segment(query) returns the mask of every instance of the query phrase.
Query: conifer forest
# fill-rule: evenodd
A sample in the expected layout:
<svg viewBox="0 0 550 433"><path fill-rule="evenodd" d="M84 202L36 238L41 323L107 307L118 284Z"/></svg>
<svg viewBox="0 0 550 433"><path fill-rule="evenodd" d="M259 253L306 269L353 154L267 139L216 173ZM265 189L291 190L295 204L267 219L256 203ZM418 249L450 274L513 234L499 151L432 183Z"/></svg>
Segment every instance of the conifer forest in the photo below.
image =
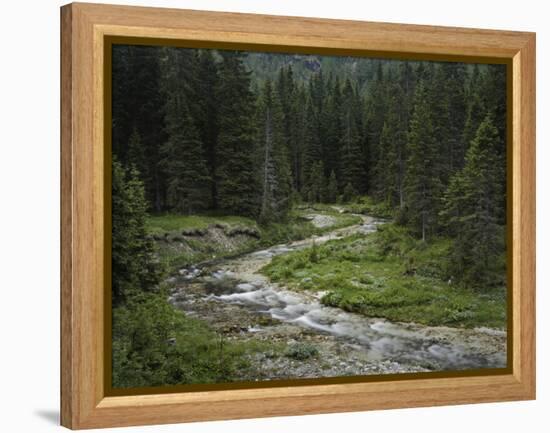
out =
<svg viewBox="0 0 550 433"><path fill-rule="evenodd" d="M112 379L114 388L126 388L388 374L506 367L507 325L506 219L507 215L507 109L505 65L195 49L155 46L114 45L112 56Z"/></svg>

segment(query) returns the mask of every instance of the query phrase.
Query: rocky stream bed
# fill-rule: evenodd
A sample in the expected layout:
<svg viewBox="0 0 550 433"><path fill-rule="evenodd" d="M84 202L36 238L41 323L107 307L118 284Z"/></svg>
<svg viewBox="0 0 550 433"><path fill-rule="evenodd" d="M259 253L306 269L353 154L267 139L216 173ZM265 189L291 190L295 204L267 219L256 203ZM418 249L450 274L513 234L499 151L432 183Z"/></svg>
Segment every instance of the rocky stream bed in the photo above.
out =
<svg viewBox="0 0 550 433"><path fill-rule="evenodd" d="M372 318L325 306L320 301L323 293L299 292L274 284L259 272L273 257L334 239L358 233L372 233L383 221L367 216L361 216L361 223L314 237L257 251L235 258L183 269L168 281L173 287L169 302L189 315L206 321L227 340L266 342L284 347L283 351L260 351L250 356L248 370L243 372L242 380L260 380L341 376L504 367L506 362L506 333L501 330L482 328L469 329L425 326L412 323L398 323L378 318ZM325 227L331 223L326 216L311 215L312 223ZM307 352L314 349L315 357Z"/></svg>

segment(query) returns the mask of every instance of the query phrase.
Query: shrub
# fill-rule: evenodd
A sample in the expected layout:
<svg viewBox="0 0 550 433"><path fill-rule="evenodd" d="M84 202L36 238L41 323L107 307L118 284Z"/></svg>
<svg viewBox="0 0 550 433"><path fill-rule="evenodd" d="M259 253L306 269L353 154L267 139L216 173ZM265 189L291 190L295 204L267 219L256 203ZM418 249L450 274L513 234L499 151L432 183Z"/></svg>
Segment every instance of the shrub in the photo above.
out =
<svg viewBox="0 0 550 433"><path fill-rule="evenodd" d="M289 345L285 353L286 357L298 360L305 360L314 357L318 355L318 349L314 345L307 343L296 343Z"/></svg>

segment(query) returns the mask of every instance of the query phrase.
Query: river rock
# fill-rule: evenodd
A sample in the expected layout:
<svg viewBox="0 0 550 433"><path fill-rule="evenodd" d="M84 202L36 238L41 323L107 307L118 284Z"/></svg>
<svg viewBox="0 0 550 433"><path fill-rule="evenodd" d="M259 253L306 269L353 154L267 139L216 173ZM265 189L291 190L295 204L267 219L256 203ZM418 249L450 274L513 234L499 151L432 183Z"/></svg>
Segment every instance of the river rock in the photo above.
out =
<svg viewBox="0 0 550 433"><path fill-rule="evenodd" d="M257 288L253 285L249 283L241 283L236 286L236 290L237 290L240 292L248 292L256 290Z"/></svg>

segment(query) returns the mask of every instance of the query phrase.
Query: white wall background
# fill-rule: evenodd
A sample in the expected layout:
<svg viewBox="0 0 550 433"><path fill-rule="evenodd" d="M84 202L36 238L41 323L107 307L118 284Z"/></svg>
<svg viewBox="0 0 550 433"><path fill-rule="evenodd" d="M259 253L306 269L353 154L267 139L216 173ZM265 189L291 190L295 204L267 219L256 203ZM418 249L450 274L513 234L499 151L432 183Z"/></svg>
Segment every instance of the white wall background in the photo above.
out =
<svg viewBox="0 0 550 433"><path fill-rule="evenodd" d="M58 431L59 389L59 10L60 0L2 1L1 10L0 119L0 321L0 402L0 430L8 432L41 432ZM204 0L119 1L125 4L301 16L536 31L538 50L538 135L538 195L537 199L538 227L538 401L296 417L132 428L126 431L152 432L245 433L360 431L381 432L493 432L546 431L550 404L550 351L548 339L550 297L548 293L550 250L547 246L550 233L545 217L550 207L550 198L546 189L550 184L549 127L550 30L545 2L534 0L462 0L458 1L394 0L377 1L345 0L322 1L318 0Z"/></svg>

